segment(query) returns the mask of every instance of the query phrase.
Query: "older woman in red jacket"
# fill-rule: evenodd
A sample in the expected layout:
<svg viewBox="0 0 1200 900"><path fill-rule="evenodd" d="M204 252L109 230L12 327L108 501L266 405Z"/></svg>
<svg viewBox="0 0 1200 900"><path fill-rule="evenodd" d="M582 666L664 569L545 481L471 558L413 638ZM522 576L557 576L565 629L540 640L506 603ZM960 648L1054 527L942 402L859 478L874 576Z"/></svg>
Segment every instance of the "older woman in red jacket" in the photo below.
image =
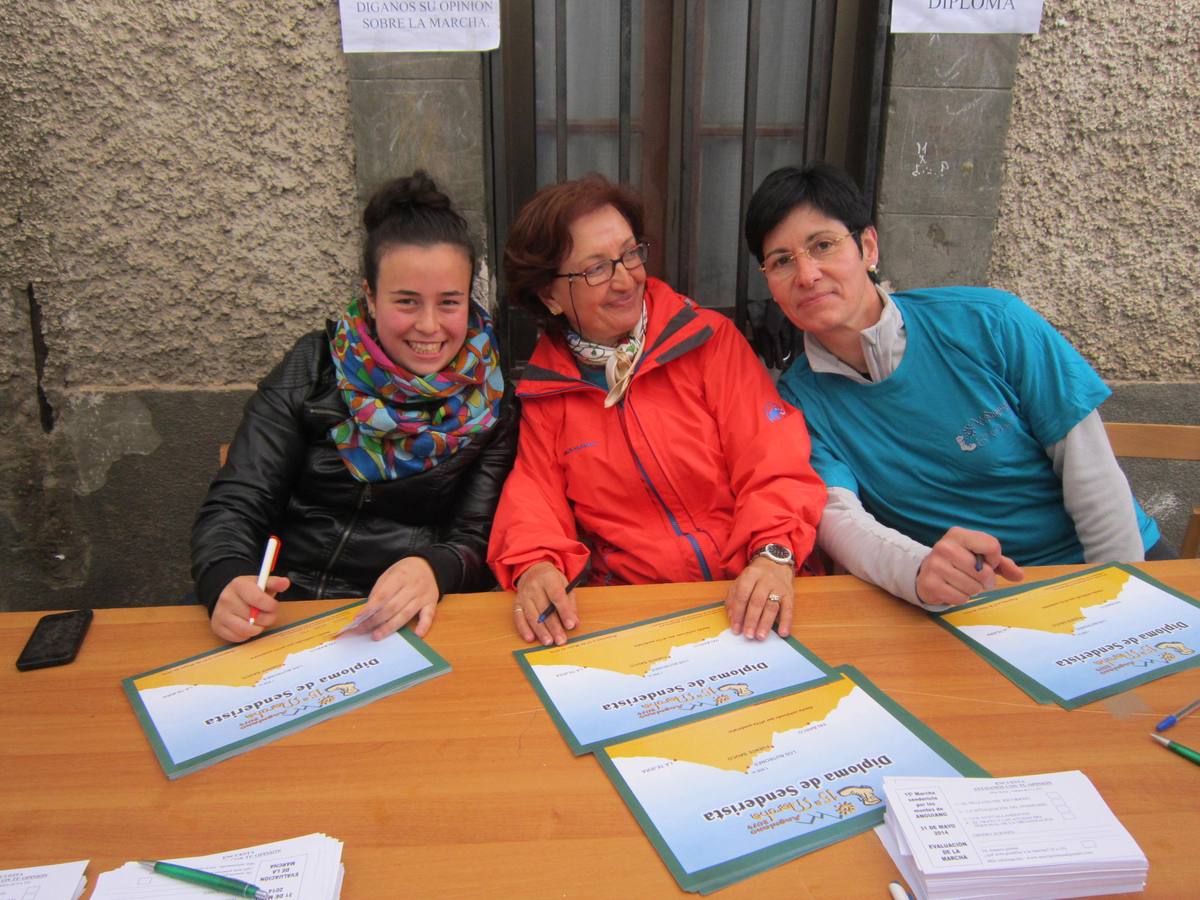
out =
<svg viewBox="0 0 1200 900"><path fill-rule="evenodd" d="M809 439L801 413L783 403L764 368L728 318L699 307L647 273L641 202L628 189L595 175L543 189L523 208L511 230L504 257L510 300L537 316L544 329L517 390L523 405L518 458L503 491L489 546L489 560L503 588L516 591L513 620L524 640L561 644L580 620L572 586L735 579L726 601L733 631L762 639L777 620L781 636L789 633L793 612L793 577L812 549L826 489L808 464Z"/></svg>

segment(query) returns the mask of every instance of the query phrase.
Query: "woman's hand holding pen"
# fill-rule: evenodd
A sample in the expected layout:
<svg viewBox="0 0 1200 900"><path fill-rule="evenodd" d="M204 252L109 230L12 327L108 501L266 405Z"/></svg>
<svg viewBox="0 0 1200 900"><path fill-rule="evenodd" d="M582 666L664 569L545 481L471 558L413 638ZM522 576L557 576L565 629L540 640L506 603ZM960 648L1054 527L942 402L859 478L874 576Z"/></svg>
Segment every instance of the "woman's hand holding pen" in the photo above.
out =
<svg viewBox="0 0 1200 900"><path fill-rule="evenodd" d="M274 596L290 587L290 580L282 576L272 576L266 579L266 589L260 589L256 577L252 575L244 575L232 579L221 592L215 605L211 621L212 632L224 640L235 643L244 641L259 634L274 623L278 602Z"/></svg>
<svg viewBox="0 0 1200 900"><path fill-rule="evenodd" d="M376 581L360 614L364 617L362 622L347 633L362 634L370 631L373 640L380 640L394 633L415 617L417 621L413 629L416 635L423 638L432 626L439 598L439 590L434 572L426 560L420 557L407 557L391 565Z"/></svg>
<svg viewBox="0 0 1200 900"><path fill-rule="evenodd" d="M516 583L517 591L513 611L514 622L523 640L527 642L539 641L544 645L561 645L567 642L566 631L574 628L579 623L574 590L568 590L568 579L550 562L541 562L533 565L522 574ZM547 615L543 615L551 607L555 609Z"/></svg>
<svg viewBox="0 0 1200 900"><path fill-rule="evenodd" d="M930 605L958 605L966 602L978 593L995 588L997 575L1012 581L1022 581L1023 572L1012 559L1002 555L1000 542L993 536L983 532L953 527L936 543L919 567L916 582L916 591L921 602Z"/></svg>
<svg viewBox="0 0 1200 900"><path fill-rule="evenodd" d="M784 565L761 557L753 560L744 568L729 590L725 603L732 631L753 639L765 639L778 616L780 637L787 637L790 632L794 609L793 571L790 565Z"/></svg>

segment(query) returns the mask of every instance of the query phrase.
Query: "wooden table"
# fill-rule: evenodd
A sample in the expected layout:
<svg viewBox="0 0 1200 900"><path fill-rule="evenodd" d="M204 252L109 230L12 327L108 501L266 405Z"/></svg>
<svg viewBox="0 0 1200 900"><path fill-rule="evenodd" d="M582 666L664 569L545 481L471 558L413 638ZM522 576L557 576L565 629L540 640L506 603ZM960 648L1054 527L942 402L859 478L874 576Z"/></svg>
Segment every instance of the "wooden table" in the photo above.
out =
<svg viewBox="0 0 1200 900"><path fill-rule="evenodd" d="M0 615L0 760L0 869L90 858L89 889L98 874L132 859L195 855L321 831L345 841L345 900L402 897L671 897L682 893L593 758L572 756L510 655L522 645L511 626L509 596L495 593L447 597L429 639L453 666L452 673L172 782L165 779L119 685L121 678L216 647L202 609L192 606L99 610L79 657L69 666L20 674L12 664L40 613ZM888 694L996 776L1081 769L1089 776L1150 858L1148 896L1164 898L1195 897L1200 880L1200 769L1149 741L1154 722L1200 696L1199 668L1074 711L1037 704L923 613L849 576L798 579L798 638L831 664L853 663ZM874 835L868 832L724 889L721 897L882 898L896 871ZM723 598L721 583L581 590L585 633ZM1194 596L1200 596L1200 560L1144 564L1145 571ZM338 602L285 603L288 622L330 608ZM1176 739L1200 748L1200 714L1175 727ZM1073 566L1030 570L1031 578L1052 577Z"/></svg>

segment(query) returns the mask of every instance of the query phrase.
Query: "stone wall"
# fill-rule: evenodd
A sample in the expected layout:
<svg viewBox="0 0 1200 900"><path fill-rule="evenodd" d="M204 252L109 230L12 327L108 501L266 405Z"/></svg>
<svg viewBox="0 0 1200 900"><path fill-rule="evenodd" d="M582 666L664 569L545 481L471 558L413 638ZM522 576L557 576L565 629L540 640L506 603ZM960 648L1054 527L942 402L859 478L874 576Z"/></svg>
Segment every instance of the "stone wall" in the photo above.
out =
<svg viewBox="0 0 1200 900"><path fill-rule="evenodd" d="M0 609L177 601L189 587L187 545L191 516L216 465L218 444L232 435L248 387L302 334L336 311L357 287L357 206L349 79L341 49L337 5L318 0L199 0L187 4L29 0L0 8L0 319L0 406Z"/></svg>
<svg viewBox="0 0 1200 900"><path fill-rule="evenodd" d="M1012 110L989 280L1019 294L1057 325L1107 379L1194 383L1200 381L1200 302L1193 270L1200 255L1200 166L1196 166L1200 129L1200 0L1188 0L1167 6L1115 0L1046 0L1041 34L1023 40L1012 91ZM1200 414L1200 400L1193 392L1193 415Z"/></svg>

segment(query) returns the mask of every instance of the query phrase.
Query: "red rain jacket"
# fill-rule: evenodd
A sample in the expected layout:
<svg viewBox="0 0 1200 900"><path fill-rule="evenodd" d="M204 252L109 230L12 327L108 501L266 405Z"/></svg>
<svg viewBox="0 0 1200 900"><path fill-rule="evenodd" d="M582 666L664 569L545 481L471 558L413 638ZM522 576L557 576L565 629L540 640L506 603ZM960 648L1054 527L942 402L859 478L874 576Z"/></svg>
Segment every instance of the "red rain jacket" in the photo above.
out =
<svg viewBox="0 0 1200 900"><path fill-rule="evenodd" d="M488 559L502 587L511 590L522 573L536 562L549 561L573 581L592 559L587 585L735 579L757 548L774 541L789 546L800 561L811 553L827 491L809 463L810 442L802 414L782 401L768 374L732 322L718 313L700 308L658 279L648 278L645 293L648 312L646 346L624 398L612 408L604 408L605 391L584 380L562 336L543 334L517 388L522 407L518 455L502 494L490 538Z"/></svg>

